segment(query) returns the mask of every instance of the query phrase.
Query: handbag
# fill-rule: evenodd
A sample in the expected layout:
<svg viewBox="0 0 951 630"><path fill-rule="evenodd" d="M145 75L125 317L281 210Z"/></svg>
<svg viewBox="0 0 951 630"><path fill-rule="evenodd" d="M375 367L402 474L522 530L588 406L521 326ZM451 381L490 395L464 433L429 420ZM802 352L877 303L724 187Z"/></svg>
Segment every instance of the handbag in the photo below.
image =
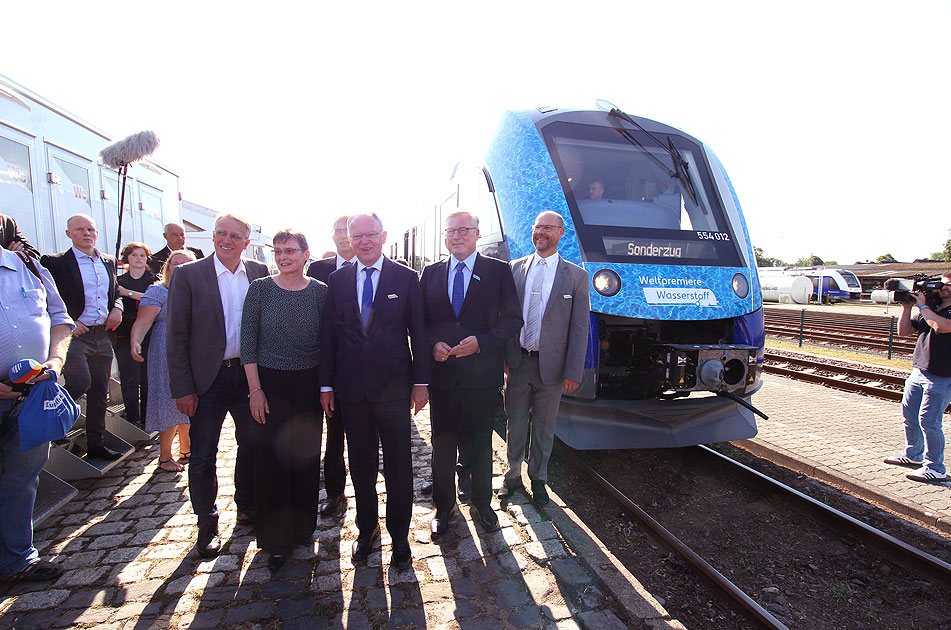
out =
<svg viewBox="0 0 951 630"><path fill-rule="evenodd" d="M39 382L33 385L21 406L18 422L20 437L20 450L24 452L54 440L63 438L80 416L80 408L64 388L57 383L55 371L47 371L51 378Z"/></svg>

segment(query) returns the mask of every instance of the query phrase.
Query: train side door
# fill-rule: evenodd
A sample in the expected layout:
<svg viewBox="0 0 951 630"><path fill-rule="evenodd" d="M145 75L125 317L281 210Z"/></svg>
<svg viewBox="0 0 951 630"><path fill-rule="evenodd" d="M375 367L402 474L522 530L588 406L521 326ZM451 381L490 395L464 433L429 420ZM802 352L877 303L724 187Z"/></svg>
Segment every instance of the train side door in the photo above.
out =
<svg viewBox="0 0 951 630"><path fill-rule="evenodd" d="M65 233L67 219L76 214L86 214L92 217L100 231L96 244L99 251L108 253L112 251L105 237L104 220L101 204L93 203L91 191L92 187L91 171L93 163L88 159L47 144L47 160L48 167L47 178L49 185L53 215L53 231L56 251L63 251L72 245Z"/></svg>
<svg viewBox="0 0 951 630"><path fill-rule="evenodd" d="M140 181L138 185L140 217L143 239L147 244L163 242L164 222L163 196L161 191Z"/></svg>
<svg viewBox="0 0 951 630"><path fill-rule="evenodd" d="M118 210L121 193L119 175L105 168L101 168L101 189L100 194L105 216L105 230L110 252L114 252L118 227ZM133 210L134 205L132 199L135 186L131 179L126 186L123 204L124 209L122 223L121 246L133 241L141 240L141 220Z"/></svg>
<svg viewBox="0 0 951 630"><path fill-rule="evenodd" d="M33 137L0 124L0 209L15 220L20 231L33 245L42 250L52 246L37 236L47 233L50 217L46 214L38 212L34 196L35 190L34 151L35 143Z"/></svg>

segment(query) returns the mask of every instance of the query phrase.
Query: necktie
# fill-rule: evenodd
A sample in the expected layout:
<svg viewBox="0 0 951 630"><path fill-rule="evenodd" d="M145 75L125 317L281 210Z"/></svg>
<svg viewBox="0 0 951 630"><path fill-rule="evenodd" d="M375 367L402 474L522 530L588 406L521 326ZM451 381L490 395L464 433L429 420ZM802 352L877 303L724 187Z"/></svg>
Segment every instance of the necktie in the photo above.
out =
<svg viewBox="0 0 951 630"><path fill-rule="evenodd" d="M366 267L364 271L366 275L363 286L361 304L361 314L364 327L366 328L372 307L373 297L372 275L376 268Z"/></svg>
<svg viewBox="0 0 951 630"><path fill-rule="evenodd" d="M546 268L546 263L544 259L539 259L536 265L535 273L531 289L525 336L526 348L529 352L538 350L538 339L540 320L540 310L542 286Z"/></svg>
<svg viewBox="0 0 951 630"><path fill-rule="evenodd" d="M463 271L466 267L464 261L457 264L452 287L451 302L455 316L458 317L461 311L465 296Z"/></svg>

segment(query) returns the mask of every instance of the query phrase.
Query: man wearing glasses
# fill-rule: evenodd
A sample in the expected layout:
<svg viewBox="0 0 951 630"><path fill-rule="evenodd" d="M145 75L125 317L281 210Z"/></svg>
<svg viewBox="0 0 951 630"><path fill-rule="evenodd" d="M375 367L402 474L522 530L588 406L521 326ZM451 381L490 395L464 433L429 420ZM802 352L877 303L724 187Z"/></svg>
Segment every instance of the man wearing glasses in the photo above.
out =
<svg viewBox="0 0 951 630"><path fill-rule="evenodd" d="M326 417L327 431L327 440L324 458L324 485L327 499L319 505L319 516L330 516L337 512L345 503L344 493L346 482L346 469L344 459L344 426L339 398L335 400L336 414ZM345 215L337 218L333 225L333 238L337 254L312 263L308 269L306 274L328 285L330 273L354 263L355 254L349 239L347 225L349 217Z"/></svg>
<svg viewBox="0 0 951 630"><path fill-rule="evenodd" d="M239 524L251 524L253 520L253 497L252 418L248 402L249 390L240 359L240 333L244 299L251 281L268 275L267 265L240 256L248 245L251 227L247 221L226 213L216 219L213 235L214 255L176 268L169 287L167 345L171 391L179 411L190 417L191 456L188 468L189 492L199 528L196 550L203 557L215 557L220 551L218 528L216 457L221 428L226 414L230 412L235 425L238 450L235 472L235 498Z"/></svg>
<svg viewBox="0 0 951 630"><path fill-rule="evenodd" d="M918 334L913 357L913 370L906 381L902 403L905 437L905 446L903 451L883 460L887 464L916 467L915 471L905 474L908 479L925 482L940 482L948 480L944 463L945 438L942 427L943 414L951 399L951 272L941 276L943 285L939 291L940 302L932 308L926 302L926 296L921 292L913 293L914 302L905 302L898 326L899 335ZM915 305L920 313L913 317L909 314Z"/></svg>
<svg viewBox="0 0 951 630"><path fill-rule="evenodd" d="M509 369L505 389L505 408L508 416L507 435L508 470L499 497L504 502L523 489L521 470L531 421L530 455L528 469L534 503L545 506L549 501L546 488L548 463L553 445L555 424L562 394L570 394L578 388L583 376L590 308L589 301L588 276L584 269L561 258L557 246L565 232L563 217L555 212L547 211L539 214L533 228L532 239L536 252L511 263L525 323L518 339L509 344L506 350L506 361Z"/></svg>
<svg viewBox="0 0 951 630"><path fill-rule="evenodd" d="M430 361L426 341L419 282L416 272L385 258L381 252L387 235L376 214L351 215L348 224L349 237L356 256L356 263L331 274L321 326L320 365L318 375L321 404L327 417L334 417L341 402L357 511L356 522L360 532L351 552L354 563L365 562L380 538L377 487L379 449L382 445L386 494L386 526L392 540L392 564L398 570L409 568L412 557L408 536L412 516L413 494L410 412L417 413L427 404Z"/></svg>
<svg viewBox="0 0 951 630"><path fill-rule="evenodd" d="M490 504L492 489L491 435L494 416L500 403L504 366L504 349L507 342L517 337L522 321L512 270L504 262L479 255L475 250L479 236L478 219L466 211L449 214L445 224L445 244L452 256L425 268L420 282L424 301L428 342L434 361L430 389L433 455L433 498L437 513L431 523L432 538L439 539L448 531L456 503L455 468L460 435L468 436L471 473L471 502L482 526L487 532L499 529L499 521Z"/></svg>

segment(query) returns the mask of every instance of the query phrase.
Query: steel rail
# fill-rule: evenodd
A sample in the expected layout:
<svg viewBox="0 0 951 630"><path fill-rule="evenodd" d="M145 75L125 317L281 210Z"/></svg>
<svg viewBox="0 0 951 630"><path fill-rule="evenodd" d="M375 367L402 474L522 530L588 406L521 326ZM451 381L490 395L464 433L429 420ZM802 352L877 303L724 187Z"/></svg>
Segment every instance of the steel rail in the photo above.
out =
<svg viewBox="0 0 951 630"><path fill-rule="evenodd" d="M804 339L842 344L850 344L878 350L887 350L889 346L887 338L877 338L826 332L806 328L801 334ZM796 338L800 337L800 330L791 326L781 326L766 324L764 329L767 334ZM914 344L903 340L893 340L892 345L892 350L910 352L914 350Z"/></svg>
<svg viewBox="0 0 951 630"><path fill-rule="evenodd" d="M729 471L736 478L746 484L755 486L763 491L777 493L793 504L797 511L805 512L840 532L846 532L857 537L897 564L907 569L947 584L951 586L951 564L911 545L780 482L773 479L704 445L693 447L718 463L722 469Z"/></svg>
<svg viewBox="0 0 951 630"><path fill-rule="evenodd" d="M558 448L560 453L571 463L585 474L657 536L666 546L686 560L700 575L708 580L725 595L742 607L745 612L765 627L774 630L788 630L787 626L780 621L722 574L637 505L568 448L559 443Z"/></svg>
<svg viewBox="0 0 951 630"><path fill-rule="evenodd" d="M771 365L764 365L762 369L766 372L794 379L822 385L843 391L858 393L891 401L902 401L903 391L892 390L876 387L871 385L846 381L832 377Z"/></svg>
<svg viewBox="0 0 951 630"><path fill-rule="evenodd" d="M806 367L845 375L891 385L903 386L906 379L905 377L888 374L883 374L859 367L837 365L818 361L812 358L786 356L772 353L767 350L764 354L764 360Z"/></svg>

